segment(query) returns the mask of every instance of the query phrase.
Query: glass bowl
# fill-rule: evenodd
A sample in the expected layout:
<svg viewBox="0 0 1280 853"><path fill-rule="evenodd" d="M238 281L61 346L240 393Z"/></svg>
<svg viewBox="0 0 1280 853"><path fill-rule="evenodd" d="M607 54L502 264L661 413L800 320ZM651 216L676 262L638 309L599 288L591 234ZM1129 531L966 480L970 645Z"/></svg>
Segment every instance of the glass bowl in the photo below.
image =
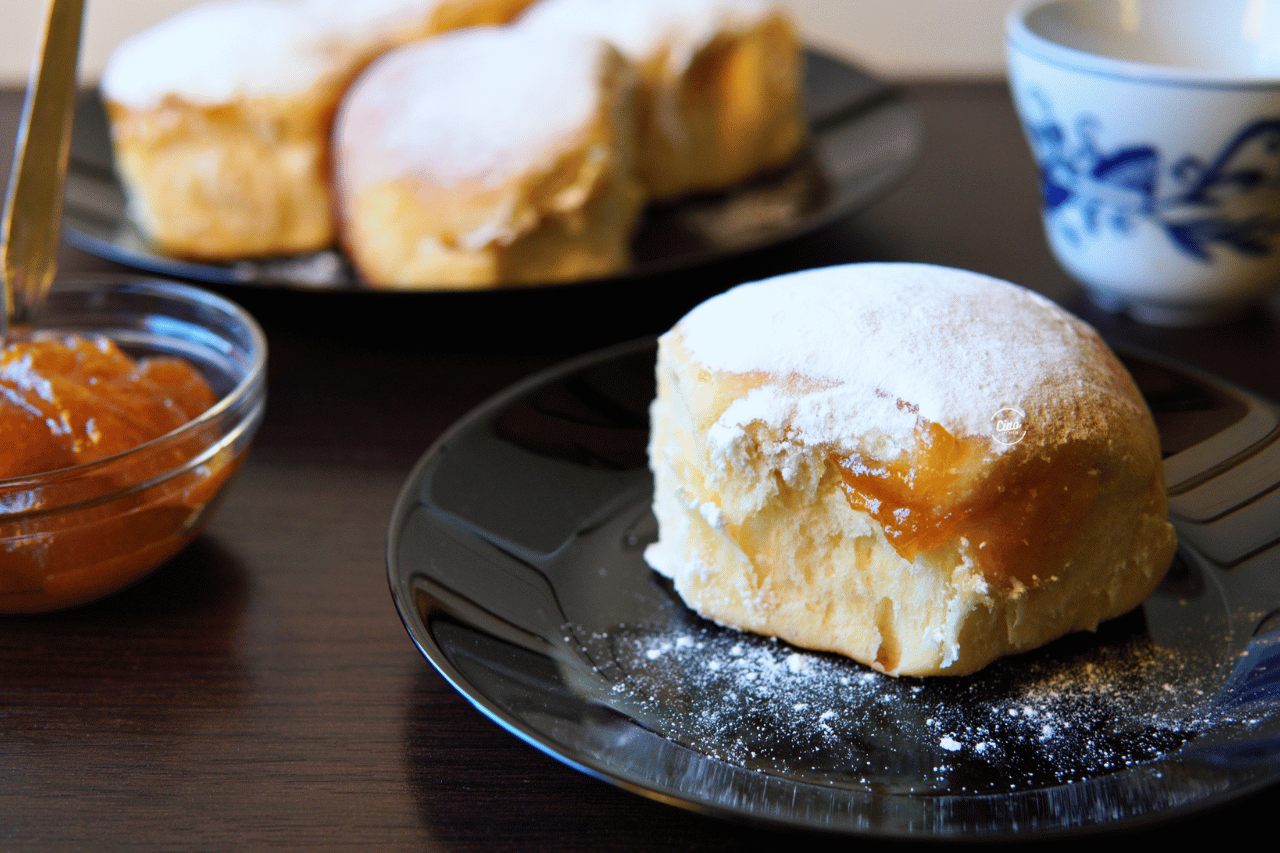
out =
<svg viewBox="0 0 1280 853"><path fill-rule="evenodd" d="M164 280L106 277L57 284L28 330L13 330L9 340L60 338L73 334L105 336L131 357L178 356L194 366L211 386L218 401L201 415L165 435L108 458L30 476L0 479L0 613L44 612L87 603L132 584L178 552L203 529L245 453L262 418L265 404L266 337L251 316L229 301L197 288Z"/></svg>

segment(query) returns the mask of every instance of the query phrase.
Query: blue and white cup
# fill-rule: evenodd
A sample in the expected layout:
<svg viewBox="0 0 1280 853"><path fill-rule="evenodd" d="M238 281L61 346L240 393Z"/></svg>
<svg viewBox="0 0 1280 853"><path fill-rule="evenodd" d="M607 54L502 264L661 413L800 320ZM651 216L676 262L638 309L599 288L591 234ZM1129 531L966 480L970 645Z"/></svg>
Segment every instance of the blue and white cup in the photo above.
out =
<svg viewBox="0 0 1280 853"><path fill-rule="evenodd" d="M1032 0L1013 9L1007 20L1008 71L1013 97L1039 168L1046 233L1055 256L1101 306L1158 325L1199 325L1227 318L1261 301L1280 284L1280 0Z"/></svg>

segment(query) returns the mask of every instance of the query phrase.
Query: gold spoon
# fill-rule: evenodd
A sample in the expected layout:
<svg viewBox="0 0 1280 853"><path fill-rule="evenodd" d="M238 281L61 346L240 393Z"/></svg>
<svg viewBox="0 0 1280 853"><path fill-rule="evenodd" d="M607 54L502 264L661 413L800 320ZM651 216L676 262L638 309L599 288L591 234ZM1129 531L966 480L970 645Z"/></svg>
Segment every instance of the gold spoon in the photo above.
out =
<svg viewBox="0 0 1280 853"><path fill-rule="evenodd" d="M16 154L0 229L2 240L4 310L0 315L0 342L6 337L9 327L28 322L33 311L39 307L53 281L60 238L63 195L71 135L84 0L49 0L43 44L29 81L16 146Z"/></svg>

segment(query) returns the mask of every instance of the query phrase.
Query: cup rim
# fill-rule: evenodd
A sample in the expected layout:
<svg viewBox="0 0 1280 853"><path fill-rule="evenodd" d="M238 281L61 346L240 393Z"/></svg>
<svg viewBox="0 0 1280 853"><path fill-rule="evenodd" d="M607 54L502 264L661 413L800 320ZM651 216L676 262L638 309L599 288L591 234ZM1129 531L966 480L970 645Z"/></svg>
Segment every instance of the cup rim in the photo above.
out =
<svg viewBox="0 0 1280 853"><path fill-rule="evenodd" d="M73 278L58 282L56 286L61 292L72 291L90 292L103 289L140 291L160 296L179 296L188 301L209 308L232 318L246 330L249 343L247 351L252 357L247 369L235 386L199 415L165 434L123 451L100 459L50 471L10 478L0 478L0 493L71 481L118 464L123 460L140 457L156 448L197 433L221 418L229 411L244 404L265 379L267 346L265 334L255 319L244 309L229 300L201 288L175 281L152 277L99 275Z"/></svg>
<svg viewBox="0 0 1280 853"><path fill-rule="evenodd" d="M1008 12L1005 19L1006 49L1011 52L1015 50L1033 58L1068 70L1131 81L1195 88L1238 89L1246 90L1267 89L1280 89L1280 74L1264 74L1148 63L1118 58L1082 50L1053 41L1033 32L1027 24L1027 17L1045 6L1082 2L1086 0L1019 0Z"/></svg>

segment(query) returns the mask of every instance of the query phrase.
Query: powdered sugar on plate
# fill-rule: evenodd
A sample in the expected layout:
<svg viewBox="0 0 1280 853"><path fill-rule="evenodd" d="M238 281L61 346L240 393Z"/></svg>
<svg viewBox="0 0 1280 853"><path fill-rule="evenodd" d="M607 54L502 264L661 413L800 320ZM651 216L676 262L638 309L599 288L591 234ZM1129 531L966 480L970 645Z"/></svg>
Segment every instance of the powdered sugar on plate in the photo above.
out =
<svg viewBox="0 0 1280 853"><path fill-rule="evenodd" d="M1188 662L1185 654L1156 647L1134 614L1105 626L1099 634L1069 637L1035 653L999 661L976 675L957 679L893 679L835 655L799 650L784 643L716 626L690 615L687 621L659 630L622 628L588 642L622 709L671 740L720 760L773 774L901 793L997 793L1068 784L1158 759L1192 739L1210 724L1211 664Z"/></svg>

